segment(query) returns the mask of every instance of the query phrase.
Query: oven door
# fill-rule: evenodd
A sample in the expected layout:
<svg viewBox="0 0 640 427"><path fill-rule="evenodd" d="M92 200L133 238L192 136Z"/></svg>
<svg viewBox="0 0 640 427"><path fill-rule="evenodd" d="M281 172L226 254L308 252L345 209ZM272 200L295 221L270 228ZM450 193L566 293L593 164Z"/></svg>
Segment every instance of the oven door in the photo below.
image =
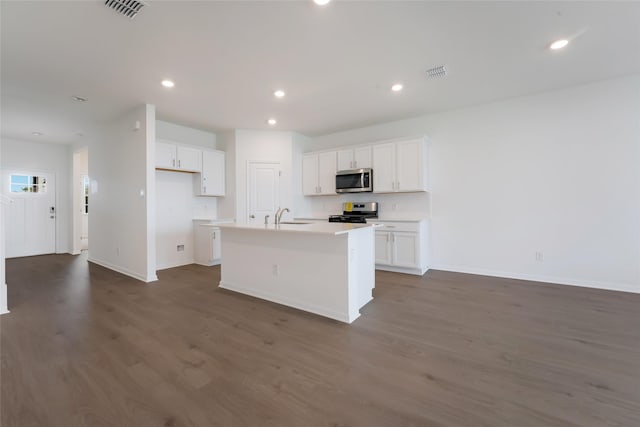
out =
<svg viewBox="0 0 640 427"><path fill-rule="evenodd" d="M345 193L368 192L372 192L372 170L367 168L368 169L358 169L338 171L336 175L336 193Z"/></svg>

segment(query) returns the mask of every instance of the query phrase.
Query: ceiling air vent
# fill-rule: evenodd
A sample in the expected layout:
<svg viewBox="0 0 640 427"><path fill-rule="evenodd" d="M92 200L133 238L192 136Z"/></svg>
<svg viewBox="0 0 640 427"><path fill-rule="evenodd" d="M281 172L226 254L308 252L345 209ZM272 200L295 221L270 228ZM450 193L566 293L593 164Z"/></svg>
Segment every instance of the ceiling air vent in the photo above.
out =
<svg viewBox="0 0 640 427"><path fill-rule="evenodd" d="M437 78L444 77L448 74L447 73L445 66L437 66L426 71L428 77L431 78Z"/></svg>
<svg viewBox="0 0 640 427"><path fill-rule="evenodd" d="M105 0L105 5L113 9L117 12L131 19L135 18L138 13L145 4L141 1L133 0Z"/></svg>

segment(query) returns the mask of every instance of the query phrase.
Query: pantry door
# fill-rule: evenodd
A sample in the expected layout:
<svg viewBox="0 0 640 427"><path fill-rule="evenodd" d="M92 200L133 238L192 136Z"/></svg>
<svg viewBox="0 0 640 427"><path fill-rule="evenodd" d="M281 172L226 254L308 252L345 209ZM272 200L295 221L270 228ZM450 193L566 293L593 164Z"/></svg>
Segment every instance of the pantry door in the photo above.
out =
<svg viewBox="0 0 640 427"><path fill-rule="evenodd" d="M269 223L273 223L276 212L279 206L280 162L248 162L247 185L247 224L263 224L265 215L269 215Z"/></svg>
<svg viewBox="0 0 640 427"><path fill-rule="evenodd" d="M10 203L6 206L5 228L6 240L5 252L7 258L56 253L56 221L57 213L55 199L55 174L39 171L7 170L2 172L3 193L11 199Z"/></svg>

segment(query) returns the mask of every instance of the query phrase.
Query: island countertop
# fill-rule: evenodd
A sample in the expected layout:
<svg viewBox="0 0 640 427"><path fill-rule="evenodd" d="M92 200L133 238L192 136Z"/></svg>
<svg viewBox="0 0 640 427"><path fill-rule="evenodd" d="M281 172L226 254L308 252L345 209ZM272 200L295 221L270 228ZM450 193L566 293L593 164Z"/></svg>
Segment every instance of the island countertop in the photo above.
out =
<svg viewBox="0 0 640 427"><path fill-rule="evenodd" d="M295 221L295 224L291 224L283 223L278 225L272 224L228 224L215 224L222 229L240 229L280 233L302 233L325 234L342 235L363 228L374 228L378 226L373 224L330 223L328 222L316 223L304 223L304 221Z"/></svg>

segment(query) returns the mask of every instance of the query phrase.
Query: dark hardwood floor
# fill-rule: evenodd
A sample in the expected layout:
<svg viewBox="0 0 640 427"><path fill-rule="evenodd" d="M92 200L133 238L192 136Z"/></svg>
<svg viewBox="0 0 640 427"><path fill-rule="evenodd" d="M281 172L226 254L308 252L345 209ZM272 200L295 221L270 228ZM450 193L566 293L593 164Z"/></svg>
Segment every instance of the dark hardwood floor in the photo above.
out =
<svg viewBox="0 0 640 427"><path fill-rule="evenodd" d="M146 285L98 266L88 264L83 256L56 255L7 260L7 277L11 314L1 317L1 426L6 427L53 426L380 426L640 426L640 295L433 271L422 278L378 271L374 301L363 309L361 318L349 325L216 288L220 267L187 266L159 272L160 281Z"/></svg>

